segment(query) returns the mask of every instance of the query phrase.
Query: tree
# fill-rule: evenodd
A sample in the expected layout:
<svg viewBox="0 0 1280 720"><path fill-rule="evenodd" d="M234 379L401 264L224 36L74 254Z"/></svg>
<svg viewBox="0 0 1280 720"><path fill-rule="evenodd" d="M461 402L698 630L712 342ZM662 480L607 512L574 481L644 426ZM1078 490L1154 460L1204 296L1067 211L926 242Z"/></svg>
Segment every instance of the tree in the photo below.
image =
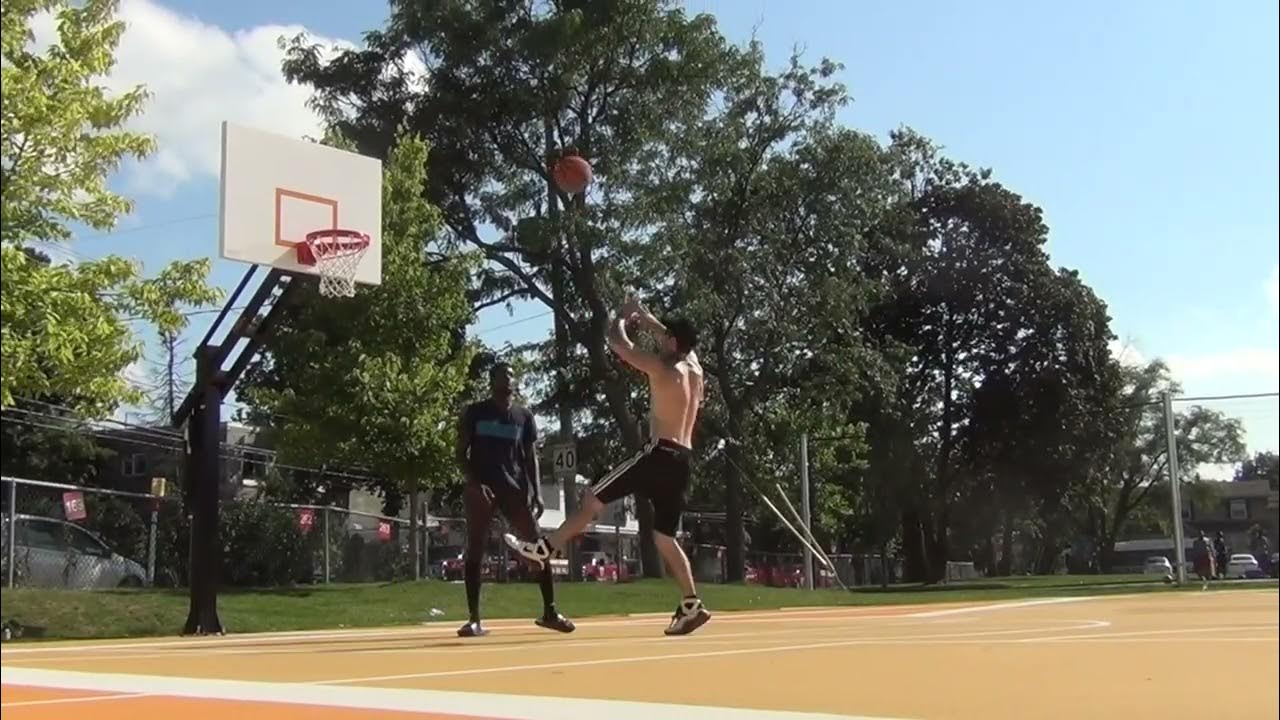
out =
<svg viewBox="0 0 1280 720"><path fill-rule="evenodd" d="M1120 388L1121 372L1108 347L1112 336L1105 304L1071 271L1061 270L1038 277L1020 322L1022 330L1009 354L990 367L972 394L963 441L970 486L965 506L980 514L984 508L992 512L987 521L1002 528L1001 574L1009 574L1015 527L1029 527L1036 573L1051 573L1071 530L1069 498L1084 469L1097 466L1108 441L1106 424L1097 413ZM977 525L978 536L966 539L979 547L990 542L990 526Z"/></svg>
<svg viewBox="0 0 1280 720"><path fill-rule="evenodd" d="M0 424L0 472L7 476L71 484L93 485L100 463L115 455L98 445L91 434L86 433L82 422L62 409L58 402L19 401L5 410L4 422Z"/></svg>
<svg viewBox="0 0 1280 720"><path fill-rule="evenodd" d="M1271 490L1275 490L1280 479L1280 456L1270 451L1262 451L1247 459L1237 469L1233 478L1237 481L1266 480L1270 483Z"/></svg>
<svg viewBox="0 0 1280 720"><path fill-rule="evenodd" d="M930 142L911 131L895 132L888 152L901 185L901 224L896 227L907 250L902 263L888 269L894 291L871 311L868 331L882 343L898 343L913 350L905 368L900 392L916 400L912 409L889 416L923 431L917 438L916 449L922 460L906 462L908 467L928 468L925 474L903 484L902 544L909 578L940 581L951 554L951 520L968 479L959 454L971 395L985 374L1005 362L1024 327L1024 309L1032 304L1039 287L1034 281L1048 270L1044 245L1048 234L1038 209L992 179L988 171L977 171L942 157Z"/></svg>
<svg viewBox="0 0 1280 720"><path fill-rule="evenodd" d="M363 468L387 481L381 488L389 504L405 495L455 482L451 431L457 416L455 400L465 388L472 350L458 339L473 315L466 298L467 279L474 264L465 255L434 260L427 251L440 231L440 214L423 198L428 149L419 137L405 133L388 155L383 178L382 284L358 289L354 298L323 298L315 283L308 283L240 384L239 395L265 420L274 425L280 454L285 459L305 459L309 465L325 462Z"/></svg>
<svg viewBox="0 0 1280 720"><path fill-rule="evenodd" d="M142 279L138 264L116 256L72 265L55 264L30 250L31 241L68 242L72 223L107 231L132 204L106 188L107 175L127 156L142 158L154 147L151 139L119 128L142 108L146 95L140 87L113 98L97 79L110 73L124 24L115 20L115 0L91 0L75 4L61 0L18 0L4 3L0 18L3 53L0 122L0 272L3 285L0 336L4 366L0 378L0 405L9 406L19 397L59 396L79 410L100 414L139 396L119 374L139 356L139 346L126 320L136 316L154 322L162 332L176 332L186 324L180 308L210 303L219 296L203 282L210 266L207 260L171 264L152 279ZM38 12L56 12L59 38L41 54L33 50L32 20Z"/></svg>
<svg viewBox="0 0 1280 720"><path fill-rule="evenodd" d="M646 211L638 220L653 230L643 247L632 248L624 283L646 288L655 305L677 308L701 329L703 344L698 353L711 382L701 424L705 435L734 437L722 469L723 491L707 493L707 499L725 508L726 567L730 581L744 576L744 516L759 511L763 526L785 532L769 512L742 489L744 470L771 486L776 480L795 486L798 436L802 431L843 433L848 422L846 394L858 393L861 384L853 368L866 359L856 331L869 284L858 266L884 204L878 195L891 185L874 138L834 126L834 114L848 99L843 87L831 80L840 67L826 60L807 68L796 55L779 74L766 73L761 48L753 43L727 77L717 107L705 117L694 118L672 142L654 148L655 157L636 193ZM819 517L834 536L843 535L838 518L848 498L832 484L816 497Z"/></svg>
<svg viewBox="0 0 1280 720"><path fill-rule="evenodd" d="M1164 393L1177 394L1179 386L1171 380L1166 364L1158 360L1141 366L1124 366L1122 387L1110 402L1098 408L1096 422L1105 424L1110 438L1100 462L1082 469L1083 479L1074 489L1071 501L1077 524L1089 537L1096 550L1100 571L1110 570L1115 542L1122 538L1135 512L1144 505L1153 489L1169 482L1166 420L1161 398ZM1174 414L1180 482L1192 480L1200 464L1237 462L1244 456L1243 429L1240 421L1204 407L1194 406Z"/></svg>
<svg viewBox="0 0 1280 720"><path fill-rule="evenodd" d="M315 105L335 127L371 154L382 154L402 122L429 140L433 149L428 196L440 208L454 237L482 251L489 262L480 284L489 304L519 297L541 302L556 314L562 330L561 369L579 353L625 447L639 449L643 436L630 402L633 396L629 376L607 350L605 339L610 308L623 300L619 278L628 250L645 236L631 192L638 176L655 158L654 148L677 140L676 130L704 113L735 57L706 15L691 19L670 0L567 1L549 4L532 0L482 0L466 4L393 1L387 30L367 33L365 48L341 52L325 63L319 48L298 37L290 47L285 75L316 89ZM582 194L572 198L549 188L548 160L572 148L594 163L596 181L590 204ZM651 507L640 502L642 564L647 575L661 574L650 532ZM403 62L409 52L428 67L425 82Z"/></svg>

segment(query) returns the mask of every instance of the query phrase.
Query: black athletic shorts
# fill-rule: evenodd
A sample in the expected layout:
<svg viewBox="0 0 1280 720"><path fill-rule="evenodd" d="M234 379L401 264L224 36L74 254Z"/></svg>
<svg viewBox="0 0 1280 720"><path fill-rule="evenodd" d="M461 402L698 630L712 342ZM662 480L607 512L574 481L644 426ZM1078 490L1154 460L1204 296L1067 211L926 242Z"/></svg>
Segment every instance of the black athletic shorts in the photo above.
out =
<svg viewBox="0 0 1280 720"><path fill-rule="evenodd" d="M670 440L662 439L648 442L642 450L616 467L593 484L590 491L601 502L607 504L632 494L650 499L655 511L654 529L658 532L674 538L684 506L685 494L690 480L691 450Z"/></svg>

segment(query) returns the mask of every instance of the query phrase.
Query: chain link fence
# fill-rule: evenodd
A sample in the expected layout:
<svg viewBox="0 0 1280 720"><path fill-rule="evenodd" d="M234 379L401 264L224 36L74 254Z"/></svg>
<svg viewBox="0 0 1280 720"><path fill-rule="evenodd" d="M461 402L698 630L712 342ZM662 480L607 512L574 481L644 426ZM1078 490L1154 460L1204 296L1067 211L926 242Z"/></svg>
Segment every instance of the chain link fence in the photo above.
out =
<svg viewBox="0 0 1280 720"><path fill-rule="evenodd" d="M3 576L8 587L37 587L81 590L177 584L186 559L173 556L174 543L167 536L179 531L174 504L154 495L3 477Z"/></svg>
<svg viewBox="0 0 1280 720"><path fill-rule="evenodd" d="M90 590L137 587L186 587L191 523L177 494L138 493L9 477L3 477L3 574L6 586ZM227 587L271 587L312 584L383 582L418 579L461 582L465 571L466 519L429 516L417 529L416 550L412 526L408 519L326 505L288 504L241 498L222 502L219 529L222 558L220 584ZM624 582L641 574L637 538L597 525L578 541L582 580L590 582ZM875 586L896 583L902 576L901 560L872 554L831 554L835 572L815 562L814 587ZM796 552L751 551L746 554L746 583L783 588L804 588L803 554ZM480 569L484 582L535 582L536 575L500 541L501 525L495 522ZM697 582L725 583L728 577L726 547L720 544L692 542L692 533L680 533ZM948 563L948 581L977 579L972 563ZM551 566L558 582L569 581L568 559L556 557Z"/></svg>

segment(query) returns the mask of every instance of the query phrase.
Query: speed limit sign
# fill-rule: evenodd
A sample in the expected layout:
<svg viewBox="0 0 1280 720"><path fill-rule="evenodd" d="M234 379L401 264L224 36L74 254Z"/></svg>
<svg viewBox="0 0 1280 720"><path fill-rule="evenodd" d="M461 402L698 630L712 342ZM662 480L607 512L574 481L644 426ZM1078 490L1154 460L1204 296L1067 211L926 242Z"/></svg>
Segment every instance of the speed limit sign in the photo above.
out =
<svg viewBox="0 0 1280 720"><path fill-rule="evenodd" d="M571 443L551 445L553 473L556 477L572 477L576 475L576 468L577 458L575 445Z"/></svg>

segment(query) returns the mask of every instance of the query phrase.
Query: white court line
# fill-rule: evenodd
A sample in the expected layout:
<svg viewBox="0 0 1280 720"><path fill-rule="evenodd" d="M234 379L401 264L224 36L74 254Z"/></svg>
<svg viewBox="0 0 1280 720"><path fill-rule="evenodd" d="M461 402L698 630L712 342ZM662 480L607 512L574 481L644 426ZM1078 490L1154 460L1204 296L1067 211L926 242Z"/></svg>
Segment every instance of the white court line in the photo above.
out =
<svg viewBox="0 0 1280 720"><path fill-rule="evenodd" d="M1048 598L983 605L930 611L908 614L907 617L920 618L929 618L998 610L1018 609L1038 606L1080 602L1084 601L1102 599L1117 596L1081 596L1077 597L1068 597Z"/></svg>
<svg viewBox="0 0 1280 720"><path fill-rule="evenodd" d="M55 646L37 647L2 648L0 655L19 654L115 650L125 651L138 648L167 647L198 647L263 644L273 641L293 640L320 643L341 639L361 639L425 637L456 635L457 622L442 622L408 626L359 629L264 632L195 639L173 638L132 642L59 644ZM854 606L832 607L824 611L805 612L812 615L822 614L835 618L851 618L909 617L907 613L887 613L883 611L907 608L911 606ZM715 614L714 621L720 624L728 622L795 622L798 618L790 616L783 619L775 610L761 611L722 611ZM532 620L503 619L484 622L490 630L528 630L530 634L552 636L548 631L537 629ZM654 625L650 619L634 619L584 620L576 623L579 628L639 626ZM661 617L669 617L670 613L662 613Z"/></svg>
<svg viewBox="0 0 1280 720"><path fill-rule="evenodd" d="M1163 629L1111 632L1100 635L1073 635L1055 636L1022 640L1018 642L1045 642L1066 641L1104 637L1111 639L1130 637L1135 638L1154 635L1191 634L1196 633L1242 631L1273 630L1278 629L1276 624L1269 625L1226 626L1214 627Z"/></svg>
<svg viewBox="0 0 1280 720"><path fill-rule="evenodd" d="M608 647L621 645L676 643L709 644L730 644L734 642L772 636L794 637L805 632L852 629L856 626L845 623L821 627L792 628L773 630L754 630L749 632L701 634L686 638L654 637L603 636L592 639L569 640L554 636L528 642L497 644L459 639L456 643L419 647L410 643L431 642L431 638L399 638L403 644L392 647L362 648L347 648L342 651L348 655L411 654L438 654L450 656L481 653L501 653L534 648L540 652L551 652L571 648ZM84 662L106 660L132 660L189 657L315 654L317 648L309 646L240 646L225 648L182 649L164 652L91 654L22 658L22 663L63 662ZM876 628L932 626L938 624L960 624L975 618L956 618L932 621L911 620L875 624ZM875 618L906 619L901 616L875 616Z"/></svg>
<svg viewBox="0 0 1280 720"><path fill-rule="evenodd" d="M879 717L759 710L755 709L556 697L368 687L329 686L157 676L90 673L12 668L5 671L5 681L28 686L83 689L113 692L145 692L152 695L366 709L424 713L453 714L466 718L479 716L509 720L597 720L607 717L617 720L653 720L657 718L679 718L683 720L907 720Z"/></svg>
<svg viewBox="0 0 1280 720"><path fill-rule="evenodd" d="M337 639L375 639L379 638L402 639L456 634L457 623L450 622L399 627L355 630L295 631L244 634L213 638L188 639L178 638L132 642L59 644L55 646L7 648L0 649L0 655L11 655L95 651L127 651L140 648L171 647L201 647L264 644L274 641L293 640L320 643ZM718 624L733 623L776 623L814 620L816 616L844 619L858 619L934 617L927 613L887 612L914 608L910 605L889 605L885 606L853 606L833 607L822 610L791 611L784 616L776 610L758 611L725 611L714 613L713 622ZM652 625L651 620L642 618L578 621L578 628L619 627ZM510 619L486 623L491 630L529 630L532 636L535 627L531 620ZM998 603L954 609L975 611L1022 607L1023 602ZM548 631L540 630L535 634L546 635Z"/></svg>
<svg viewBox="0 0 1280 720"><path fill-rule="evenodd" d="M398 680L504 673L532 670L621 664L682 659L695 659L768 653L777 653L872 644L884 641L904 641L916 644L928 644L939 639L975 637L982 638L994 636L1035 632L1060 632L1067 629L1085 629L1108 626L1105 621L1074 622L1070 628L1062 628L1056 625L1037 628L881 638L865 638L786 645L697 652L669 653L654 655L605 658L442 671L361 677L313 681L317 685L337 685Z"/></svg>
<svg viewBox="0 0 1280 720"><path fill-rule="evenodd" d="M139 693L116 694L69 698L26 701L0 703L0 708L8 708L79 703L90 702L110 701L151 696L153 693L137 692Z"/></svg>

